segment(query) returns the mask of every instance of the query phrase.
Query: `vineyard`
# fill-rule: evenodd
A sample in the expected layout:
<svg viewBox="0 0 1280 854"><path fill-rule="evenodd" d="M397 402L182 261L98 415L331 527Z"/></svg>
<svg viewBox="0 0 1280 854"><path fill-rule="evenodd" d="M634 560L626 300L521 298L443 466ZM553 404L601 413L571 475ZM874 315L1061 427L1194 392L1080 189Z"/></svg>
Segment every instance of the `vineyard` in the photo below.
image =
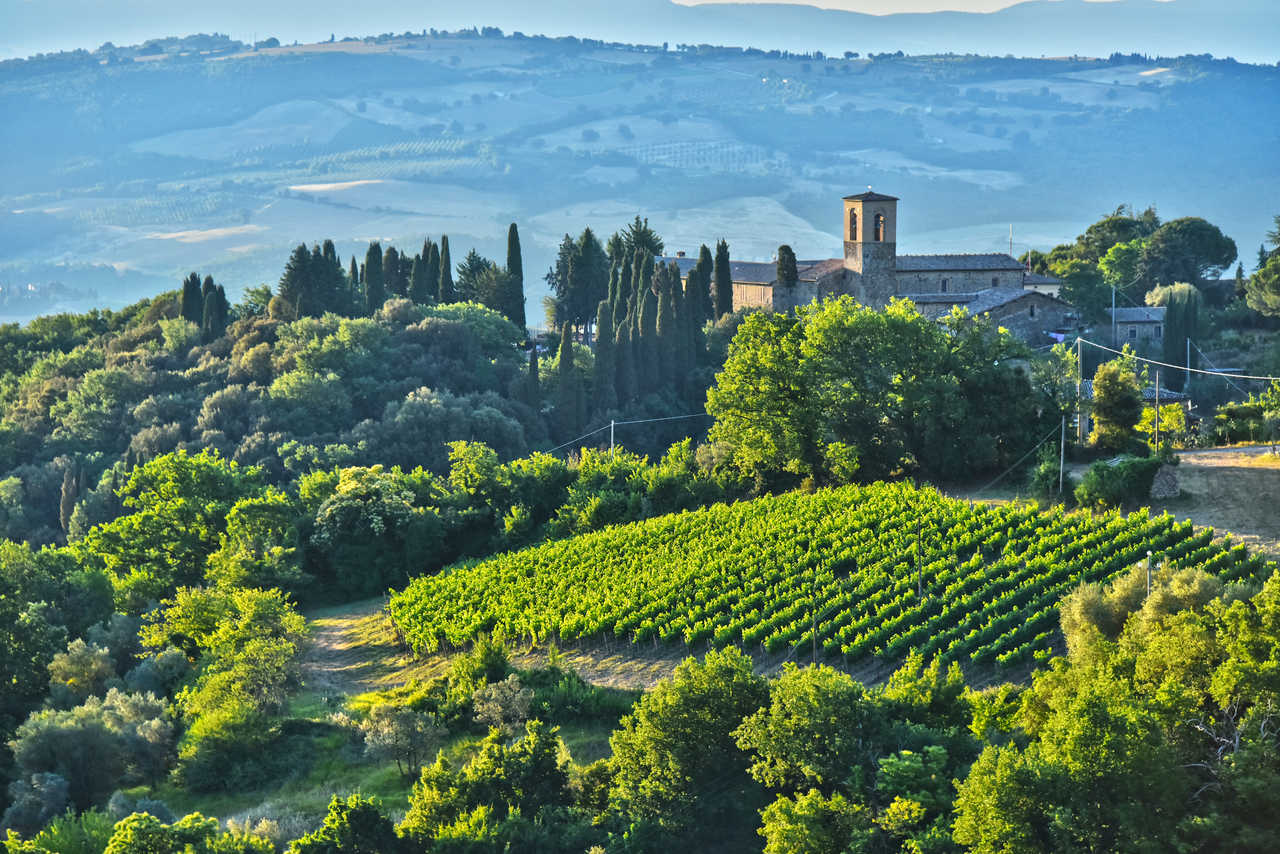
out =
<svg viewBox="0 0 1280 854"><path fill-rule="evenodd" d="M1198 567L1229 581L1266 577L1275 565L1170 515L1043 512L1024 505L976 506L905 484L878 484L772 497L648 520L455 567L439 575L420 577L391 599L391 619L416 652L464 646L479 633L501 628L508 637L567 642L604 636L640 643L683 643L691 647L735 645L774 653L815 643L830 657L898 659L913 648L949 660L1006 665L1048 658L1058 631L1057 602L1081 582L1106 580L1147 559L1179 568Z"/></svg>

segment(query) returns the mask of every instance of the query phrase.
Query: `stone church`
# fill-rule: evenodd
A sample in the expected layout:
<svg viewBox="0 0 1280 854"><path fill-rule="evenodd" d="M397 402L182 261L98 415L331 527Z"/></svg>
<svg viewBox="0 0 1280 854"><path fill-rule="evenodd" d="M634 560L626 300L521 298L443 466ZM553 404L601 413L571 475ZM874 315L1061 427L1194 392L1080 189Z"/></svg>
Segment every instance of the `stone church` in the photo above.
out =
<svg viewBox="0 0 1280 854"><path fill-rule="evenodd" d="M867 307L882 308L893 298L909 298L925 316L937 319L949 313L956 306L966 307L972 315L986 315L1033 346L1046 346L1074 334L1079 325L1073 307L1056 297L1057 281L1029 273L1020 262L1006 254L897 255L896 247L898 198L869 191L843 198L843 258L797 262L798 281L792 288L776 284L776 263L733 262L734 309L753 307L785 312L818 299L848 294ZM681 254L666 261L676 261L685 277L697 261Z"/></svg>

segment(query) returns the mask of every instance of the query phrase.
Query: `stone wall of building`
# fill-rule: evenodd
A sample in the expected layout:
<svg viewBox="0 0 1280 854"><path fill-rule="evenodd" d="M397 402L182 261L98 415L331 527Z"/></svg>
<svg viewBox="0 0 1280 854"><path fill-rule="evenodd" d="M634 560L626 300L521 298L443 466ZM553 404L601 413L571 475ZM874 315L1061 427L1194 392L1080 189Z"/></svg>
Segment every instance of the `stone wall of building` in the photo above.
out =
<svg viewBox="0 0 1280 854"><path fill-rule="evenodd" d="M758 308L768 310L772 310L774 306L772 285L762 285L733 283L733 306L735 310L747 308Z"/></svg>
<svg viewBox="0 0 1280 854"><path fill-rule="evenodd" d="M952 294L973 293L994 287L1007 288L1022 288L1022 270L980 271L931 271L909 272L898 270L896 281L899 294L948 293Z"/></svg>
<svg viewBox="0 0 1280 854"><path fill-rule="evenodd" d="M1067 316L1073 313L1072 307L1046 295L1029 291L1026 296L996 308L987 313L993 321L1006 328L1018 338L1033 347L1055 344L1057 340L1048 335L1048 331L1075 327L1075 322Z"/></svg>

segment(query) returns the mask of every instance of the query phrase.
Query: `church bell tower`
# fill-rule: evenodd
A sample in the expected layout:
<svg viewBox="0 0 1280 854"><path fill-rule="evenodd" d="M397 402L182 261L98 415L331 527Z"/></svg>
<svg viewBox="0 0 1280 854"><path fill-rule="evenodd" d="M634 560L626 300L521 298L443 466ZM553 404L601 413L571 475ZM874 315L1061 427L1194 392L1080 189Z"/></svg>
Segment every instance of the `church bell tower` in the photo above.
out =
<svg viewBox="0 0 1280 854"><path fill-rule="evenodd" d="M897 294L896 269L896 223L898 198L873 192L869 187L866 193L844 197L844 263L851 286L850 291L862 304L878 307L884 305Z"/></svg>

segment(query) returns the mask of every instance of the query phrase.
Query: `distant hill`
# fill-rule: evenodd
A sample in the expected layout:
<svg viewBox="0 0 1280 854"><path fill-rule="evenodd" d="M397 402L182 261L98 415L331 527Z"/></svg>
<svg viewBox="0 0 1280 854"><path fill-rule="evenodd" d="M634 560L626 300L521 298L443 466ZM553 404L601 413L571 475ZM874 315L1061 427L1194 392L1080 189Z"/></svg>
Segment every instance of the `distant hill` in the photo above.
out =
<svg viewBox="0 0 1280 854"><path fill-rule="evenodd" d="M948 12L876 16L787 4L712 4L685 7L665 0L627 0L605 4L594 0L542 0L533 4L513 4L505 0L476 0L463 4L424 4L410 0L391 0L372 7L324 0L286 0L265 4L244 0L227 0L218 4L176 4L159 0L125 0L107 5L91 0L0 0L0 18L7 23L0 37L0 56L18 56L78 47L93 48L106 41L131 43L175 33L220 31L244 40L274 36L286 43L370 33L486 25L527 32L645 43L713 43L795 51L936 53L945 52L1027 56L1092 55L1135 52L1167 56L1210 53L1252 62L1276 62L1280 53L1275 34L1280 28L1280 13L1272 0L1145 0L1032 0L989 14Z"/></svg>

